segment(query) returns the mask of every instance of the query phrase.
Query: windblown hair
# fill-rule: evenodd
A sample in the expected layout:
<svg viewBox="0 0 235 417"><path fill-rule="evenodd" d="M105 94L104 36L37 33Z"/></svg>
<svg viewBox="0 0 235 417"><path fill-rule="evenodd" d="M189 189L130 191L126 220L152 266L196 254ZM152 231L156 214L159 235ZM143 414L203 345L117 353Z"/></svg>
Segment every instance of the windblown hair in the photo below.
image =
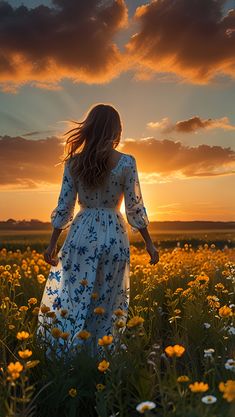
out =
<svg viewBox="0 0 235 417"><path fill-rule="evenodd" d="M65 155L64 162L71 158L71 163L70 167L71 173L75 182L78 177L86 187L94 188L103 184L109 171L109 165L111 150L117 147L121 138L122 126L119 113L112 105L97 104L89 110L84 120L80 122L71 121L78 126L63 134L70 136L66 139L65 148Z"/></svg>

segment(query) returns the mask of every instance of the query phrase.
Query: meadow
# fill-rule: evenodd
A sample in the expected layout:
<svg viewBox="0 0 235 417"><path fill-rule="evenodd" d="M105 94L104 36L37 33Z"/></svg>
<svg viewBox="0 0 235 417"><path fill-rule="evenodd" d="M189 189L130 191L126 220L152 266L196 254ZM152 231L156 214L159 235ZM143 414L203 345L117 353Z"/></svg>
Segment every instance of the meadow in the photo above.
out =
<svg viewBox="0 0 235 417"><path fill-rule="evenodd" d="M60 358L56 354L57 343L62 342L65 348L70 335L60 331L53 311L45 307L39 311L40 301L50 266L45 263L42 252L47 242L47 233L12 234L2 235L0 251L0 417L19 417L96 417L136 417L140 415L166 417L233 417L235 412L235 249L233 232L203 232L183 233L179 232L157 235L155 241L159 244L160 260L157 265L150 265L141 240L135 241L136 236L131 237L131 299L127 323L123 319L123 311L114 311L116 317L115 328L116 339L115 348L111 350L112 338L108 334L100 340L101 354L94 358L89 356L86 346L91 335L85 332L77 336L85 343L71 359L65 352ZM38 313L51 318L50 331L54 339L54 353L50 359L45 355L46 347L37 341L35 333ZM66 311L60 311L61 319L66 320Z"/></svg>

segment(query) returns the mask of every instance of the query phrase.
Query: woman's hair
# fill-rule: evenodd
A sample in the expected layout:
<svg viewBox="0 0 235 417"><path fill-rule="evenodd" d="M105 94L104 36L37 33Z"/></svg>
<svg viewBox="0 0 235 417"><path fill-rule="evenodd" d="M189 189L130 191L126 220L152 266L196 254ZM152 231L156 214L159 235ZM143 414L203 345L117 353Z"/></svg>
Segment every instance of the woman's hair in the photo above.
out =
<svg viewBox="0 0 235 417"><path fill-rule="evenodd" d="M71 174L75 181L78 176L85 186L92 188L103 184L107 176L109 169L108 163L110 159L110 154L112 149L117 147L120 141L122 128L120 116L117 110L112 105L98 104L92 107L88 111L85 119L80 122L71 121L78 125L64 134L70 136L66 139L65 148L65 155L64 162L71 157Z"/></svg>

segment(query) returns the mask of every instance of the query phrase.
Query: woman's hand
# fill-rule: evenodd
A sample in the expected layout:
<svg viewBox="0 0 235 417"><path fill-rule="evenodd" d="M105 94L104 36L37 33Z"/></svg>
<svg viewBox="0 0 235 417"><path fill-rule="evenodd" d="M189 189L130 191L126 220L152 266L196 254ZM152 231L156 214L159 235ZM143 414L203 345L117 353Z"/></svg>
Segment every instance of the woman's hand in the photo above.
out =
<svg viewBox="0 0 235 417"><path fill-rule="evenodd" d="M159 254L157 250L152 242L146 244L146 249L149 254L151 259L150 259L149 263L151 264L155 264L159 262Z"/></svg>
<svg viewBox="0 0 235 417"><path fill-rule="evenodd" d="M57 265L59 261L58 257L56 257L57 247L57 245L51 246L53 245L49 245L47 249L45 250L44 255L44 260L49 264L53 266L55 266Z"/></svg>

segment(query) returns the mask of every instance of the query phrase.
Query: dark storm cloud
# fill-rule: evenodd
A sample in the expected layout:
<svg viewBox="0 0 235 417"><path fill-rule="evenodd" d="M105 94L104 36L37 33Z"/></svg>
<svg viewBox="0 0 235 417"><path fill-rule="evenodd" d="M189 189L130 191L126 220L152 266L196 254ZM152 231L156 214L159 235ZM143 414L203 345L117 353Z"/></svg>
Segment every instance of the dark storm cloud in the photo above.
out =
<svg viewBox="0 0 235 417"><path fill-rule="evenodd" d="M0 58L0 80L5 91L10 91L18 86L30 81L35 81L38 86L48 88L56 88L56 84L64 77L69 77L75 81L84 81L88 83L108 81L119 73L123 64L120 52L113 41L114 35L127 23L127 11L124 0L103 1L99 0L52 0L52 7L41 5L32 9L22 5L16 8L11 7L6 1L0 1L0 43L1 47Z"/></svg>
<svg viewBox="0 0 235 417"><path fill-rule="evenodd" d="M184 81L205 84L217 74L225 74L235 77L235 10L229 10L225 16L223 12L223 7L227 2L223 0L155 0L148 4L138 7L135 14L135 19L138 25L138 31L131 39L127 46L128 51L133 63L133 68L139 64L139 78L144 78L147 71L175 73Z"/></svg>
<svg viewBox="0 0 235 417"><path fill-rule="evenodd" d="M122 146L122 151L135 156L137 160L139 170L147 175L152 174L156 174L162 176L171 176L192 177L215 176L235 173L235 152L230 148L224 148L220 146L216 146L200 145L196 147L185 146L179 141L175 142L171 140L158 140L154 138L146 138L144 139L134 139L124 140ZM20 137L13 137L5 136L0 138L0 185L9 188L17 186L19 189L43 187L49 184L59 184L61 180L63 165L55 166L59 161L63 153L63 148L61 140L56 137L49 137L45 139L35 140L31 140Z"/></svg>

